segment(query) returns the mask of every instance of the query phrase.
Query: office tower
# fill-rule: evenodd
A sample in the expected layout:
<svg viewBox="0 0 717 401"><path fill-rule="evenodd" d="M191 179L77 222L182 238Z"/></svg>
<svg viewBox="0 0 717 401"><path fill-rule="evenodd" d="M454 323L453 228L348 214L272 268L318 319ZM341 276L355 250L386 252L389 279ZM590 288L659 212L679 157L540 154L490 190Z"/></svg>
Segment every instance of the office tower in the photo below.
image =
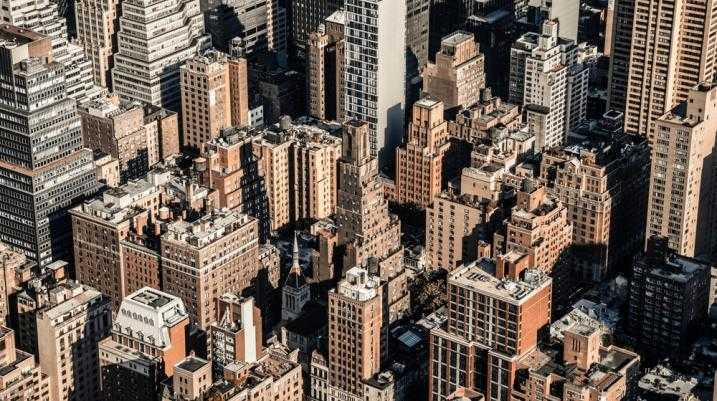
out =
<svg viewBox="0 0 717 401"><path fill-rule="evenodd" d="M177 114L163 109L155 110L135 102L121 102L117 96L106 96L85 102L78 107L82 127L83 145L95 151L101 151L119 161L120 169L120 182L124 183L128 180L145 177L149 170L167 157L179 152ZM159 118L153 118L155 113L160 114Z"/></svg>
<svg viewBox="0 0 717 401"><path fill-rule="evenodd" d="M161 381L173 375L174 366L186 357L186 343L188 332L189 317L180 299L152 288L146 287L134 292L124 299L113 323L111 336L102 340L99 344L99 359L100 363L102 399L107 400L127 399L140 400L156 399Z"/></svg>
<svg viewBox="0 0 717 401"><path fill-rule="evenodd" d="M570 143L564 147L544 150L540 167L540 179L546 183L548 192L560 200L567 209L568 220L573 227L572 252L575 257L571 262L586 280L600 281L616 267L629 262L632 256L644 247L643 233L649 186L649 164L650 150L645 140L639 137L620 135L619 131L609 140L605 140L614 132L610 123L622 128L623 114L611 111L597 124L587 124L575 131L580 137L580 143Z"/></svg>
<svg viewBox="0 0 717 401"><path fill-rule="evenodd" d="M625 118L625 132L647 136L652 146L655 142L655 121L683 101L687 99L692 88L701 82L712 82L714 77L717 42L717 25L713 24L717 11L710 4L692 1L685 3L651 1L641 4L635 2L629 61ZM653 23L653 19L659 19L659 23Z"/></svg>
<svg viewBox="0 0 717 401"><path fill-rule="evenodd" d="M541 0L528 0L527 15L527 21L534 27L536 31L540 31L542 26L545 21L557 21L560 27L559 32L559 37L568 40L578 42L578 31L580 12L580 3L572 0L559 0L555 1Z"/></svg>
<svg viewBox="0 0 717 401"><path fill-rule="evenodd" d="M564 331L563 336L554 346L544 350L538 349L522 360L519 366L521 374L513 391L513 399L524 401L551 400L595 400L599 399L619 401L629 399L640 371L640 356L634 352L612 345L606 346L602 344L602 331L587 324L579 324Z"/></svg>
<svg viewBox="0 0 717 401"><path fill-rule="evenodd" d="M282 288L282 320L287 321L296 319L300 316L305 305L310 299L310 287L303 274L299 261L299 251L296 232L294 238L291 269Z"/></svg>
<svg viewBox="0 0 717 401"><path fill-rule="evenodd" d="M0 134L7 145L0 148L0 172L5 178L0 186L0 208L6 216L0 223L0 240L19 249L43 267L56 259L69 259L70 233L67 229L69 221L66 210L84 197L92 194L97 190L92 152L83 148L80 125L76 110L76 100L67 97L63 64L51 61L49 39L30 31L9 26L3 26L0 33L7 41L0 48L0 62L3 66L0 78L10 89L3 94L0 108L7 126ZM54 140L43 140L50 137Z"/></svg>
<svg viewBox="0 0 717 401"><path fill-rule="evenodd" d="M317 27L324 22L325 19L342 8L344 4L344 0L297 0L292 2L290 6L291 22L292 53L296 54L300 58L305 59L309 51L307 45L310 40L309 38L311 33L316 31Z"/></svg>
<svg viewBox="0 0 717 401"><path fill-rule="evenodd" d="M523 102L527 123L531 132L536 136L536 150L560 145L565 142L568 130L574 127L585 118L587 97L587 83L589 76L589 70L577 60L575 42L563 39L558 36L558 22L548 20L543 25L541 35L527 34L521 38L522 46L530 48L530 54L525 57L524 77L517 75L523 66L515 66L516 73L511 73L511 78L519 80L510 84L511 89L519 91L516 87L523 86ZM510 61L522 62L523 58L517 56Z"/></svg>
<svg viewBox="0 0 717 401"><path fill-rule="evenodd" d="M464 168L460 177L460 187L457 191L450 190L442 192L434 200L433 206L426 210L426 255L427 265L434 269L441 268L450 271L482 256L490 256L491 225L503 218L503 214L498 204L504 170L493 164L476 168Z"/></svg>
<svg viewBox="0 0 717 401"><path fill-rule="evenodd" d="M610 49L609 53L610 59L608 75L608 108L625 114L626 109L628 82L628 75L630 67L630 56L631 52L633 20L635 13L635 4L634 0L615 0L612 18L612 30L610 38ZM606 34L606 47L608 43ZM608 55L607 50L604 54Z"/></svg>
<svg viewBox="0 0 717 401"><path fill-rule="evenodd" d="M191 222L179 221L169 224L161 242L163 290L182 299L190 316L191 322L206 330L217 316L216 305L213 300L218 294L231 293L241 294L251 289L255 283L260 267L258 256L258 228L256 219L233 211L219 210ZM222 258L216 258L219 253Z"/></svg>
<svg viewBox="0 0 717 401"><path fill-rule="evenodd" d="M379 289L380 283L378 277L372 276L364 269L356 267L347 271L344 279L338 283L336 290L329 292L329 330L328 334L329 344L328 352L329 384L339 389L360 397L364 394L363 383L379 372L381 359L382 303Z"/></svg>
<svg viewBox="0 0 717 401"><path fill-rule="evenodd" d="M114 57L114 66L112 70L112 90L124 100L134 100L178 111L180 104L180 84L179 69L182 63L203 51L210 46L209 36L204 35L204 24L197 0L159 0L145 1L132 0L123 2L117 35L118 50Z"/></svg>
<svg viewBox="0 0 717 401"><path fill-rule="evenodd" d="M217 307L216 321L208 329L208 349L209 357L212 362L215 375L220 376L228 365L235 364L249 364L256 363L262 356L264 352L262 340L262 319L260 309L255 306L253 297L243 298L230 293L225 293L216 299Z"/></svg>
<svg viewBox="0 0 717 401"><path fill-rule="evenodd" d="M423 72L423 91L443 102L446 109L457 107L468 107L478 102L480 98L481 91L486 85L484 66L484 56L480 52L472 34L458 31L443 38L441 42L441 50L435 54L435 63L429 63Z"/></svg>
<svg viewBox="0 0 717 401"><path fill-rule="evenodd" d="M111 88L111 70L113 66L113 57L116 50L116 31L118 19L118 0L80 0L75 2L76 33L78 40L92 64L92 73L95 85Z"/></svg>
<svg viewBox="0 0 717 401"><path fill-rule="evenodd" d="M656 358L684 355L691 346L693 341L698 335L699 329L705 320L708 308L710 273L711 267L707 263L675 253L669 246L667 239L663 237L651 237L648 241L647 252L635 259L632 271L632 278L628 303L629 307L627 330L636 340L637 345L649 355Z"/></svg>
<svg viewBox="0 0 717 401"><path fill-rule="evenodd" d="M429 357L429 401L442 401L461 387L480 392L489 400L506 401L511 400L519 360L538 346L539 334L550 322L552 280L546 274L534 269L525 269L518 274L496 276L496 266L491 259L481 259L471 264L462 266L449 273L447 287L448 311L446 324L432 329L430 334ZM494 324L486 325L487 320Z"/></svg>
<svg viewBox="0 0 717 401"><path fill-rule="evenodd" d="M270 228L273 232L291 222L290 183L290 175L291 141L284 137L272 133L268 134L253 142L254 152L259 161L259 170L264 182L268 197L268 211L270 218Z"/></svg>
<svg viewBox="0 0 717 401"><path fill-rule="evenodd" d="M408 79L419 77L421 72L428 62L429 58L429 19L430 0L406 0L406 48L407 52L406 57L406 73Z"/></svg>
<svg viewBox="0 0 717 401"><path fill-rule="evenodd" d="M308 39L307 57L309 112L311 116L324 120L330 120L343 121L345 102L345 49L344 32L346 20L346 14L344 10L333 12L315 31L310 33Z"/></svg>
<svg viewBox="0 0 717 401"><path fill-rule="evenodd" d="M348 0L346 4L346 66L345 83L346 119L363 121L368 124L371 155L378 157L381 168L392 166L395 149L400 143L403 136L405 112L404 108L406 88L405 31L406 2L402 1L372 0L368 1Z"/></svg>
<svg viewBox="0 0 717 401"><path fill-rule="evenodd" d="M714 163L715 131L717 131L717 86L710 84L700 84L691 89L687 98L676 107L654 121L655 128L652 140L652 161L650 179L650 191L646 237L657 235L667 237L671 248L681 255L689 257L711 257L713 252L715 167Z"/></svg>
<svg viewBox="0 0 717 401"><path fill-rule="evenodd" d="M3 7L0 11L3 23L17 27L27 29L48 37L52 44L52 59L64 66L66 92L68 97L80 101L92 91L92 65L80 46L69 42L67 31L67 22L62 14L58 10L58 3L48 0L36 0L24 2L17 0L9 0L3 3Z"/></svg>
<svg viewBox="0 0 717 401"><path fill-rule="evenodd" d="M517 193L516 205L506 225L505 250L506 254L517 253L523 255L527 255L530 261L530 266L547 273L551 273L558 259L571 243L573 236L573 227L567 220L567 208L558 200L548 194L546 187L527 178Z"/></svg>
<svg viewBox="0 0 717 401"><path fill-rule="evenodd" d="M258 0L220 0L217 5L204 10L207 32L211 34L212 45L220 51L229 52L234 38L240 38L245 55L252 57L269 52L286 53L286 10L280 7L277 0L262 1Z"/></svg>
<svg viewBox="0 0 717 401"><path fill-rule="evenodd" d="M406 144L396 149L396 200L401 203L411 203L423 208L429 207L433 202L434 197L440 193L442 180L442 165L443 157L448 148L448 138L447 123L443 118L444 107L442 101L427 97L420 100L413 105L412 118L408 126L408 135Z"/></svg>
<svg viewBox="0 0 717 401"><path fill-rule="evenodd" d="M100 396L100 371L98 353L98 343L110 333L112 316L109 299L90 287L70 282L52 289L49 293L49 303L37 314L38 353L41 369L50 377L50 401L95 400Z"/></svg>
<svg viewBox="0 0 717 401"><path fill-rule="evenodd" d="M14 335L14 331L5 326L0 326L0 341L3 345L2 353L0 351L0 380L3 384L0 387L0 399L7 400L28 400L49 401L49 379L47 375L42 372L33 355L16 348Z"/></svg>

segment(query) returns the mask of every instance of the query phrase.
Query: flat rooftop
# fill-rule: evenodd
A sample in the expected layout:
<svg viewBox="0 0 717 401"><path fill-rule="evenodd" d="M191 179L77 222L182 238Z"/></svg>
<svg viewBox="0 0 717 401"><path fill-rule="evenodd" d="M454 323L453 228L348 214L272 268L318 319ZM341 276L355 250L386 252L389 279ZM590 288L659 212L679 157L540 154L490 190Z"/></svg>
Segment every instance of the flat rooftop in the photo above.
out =
<svg viewBox="0 0 717 401"><path fill-rule="evenodd" d="M189 356L183 360L183 361L176 365L177 368L190 372L195 372L205 366L209 364L209 362L203 359L193 356Z"/></svg>
<svg viewBox="0 0 717 401"><path fill-rule="evenodd" d="M448 283L462 287L471 289L486 295L506 301L515 304L520 304L536 293L540 290L550 285L552 281L550 277L541 271L534 269L530 269L526 270L524 279L516 280L507 278L499 279L495 277L495 262L491 259L483 258L468 265L465 265L454 270L449 274Z"/></svg>

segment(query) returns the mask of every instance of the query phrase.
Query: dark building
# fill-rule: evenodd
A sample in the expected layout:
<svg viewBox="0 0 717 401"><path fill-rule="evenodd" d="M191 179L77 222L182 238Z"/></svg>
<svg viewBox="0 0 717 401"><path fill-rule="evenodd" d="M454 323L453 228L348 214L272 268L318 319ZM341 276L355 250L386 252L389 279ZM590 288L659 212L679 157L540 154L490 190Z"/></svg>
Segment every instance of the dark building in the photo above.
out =
<svg viewBox="0 0 717 401"><path fill-rule="evenodd" d="M700 327L706 319L708 307L711 266L696 259L677 254L668 248L667 239L663 237L652 237L648 240L647 251L636 258L633 268L629 299L628 332L635 340L635 346L654 358L687 356L686 351L700 332Z"/></svg>
<svg viewBox="0 0 717 401"><path fill-rule="evenodd" d="M310 33L316 31L320 24L333 13L343 7L343 0L292 0L290 3L289 15L290 23L290 52L301 59L306 59L307 48Z"/></svg>

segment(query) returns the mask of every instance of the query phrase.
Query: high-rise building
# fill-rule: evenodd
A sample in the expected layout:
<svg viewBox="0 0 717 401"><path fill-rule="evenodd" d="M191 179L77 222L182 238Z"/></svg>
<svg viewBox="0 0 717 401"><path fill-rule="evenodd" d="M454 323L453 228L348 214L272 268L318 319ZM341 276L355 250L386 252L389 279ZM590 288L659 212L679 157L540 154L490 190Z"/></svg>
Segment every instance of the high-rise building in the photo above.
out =
<svg viewBox="0 0 717 401"><path fill-rule="evenodd" d="M528 23L532 25L538 32L545 21L556 21L560 24L559 37L576 42L578 41L578 33L580 13L580 3L570 0L559 0L555 1L541 0L527 0L527 13L526 18Z"/></svg>
<svg viewBox="0 0 717 401"><path fill-rule="evenodd" d="M120 170L120 182L124 183L131 179L137 179L146 176L150 169L168 157L179 153L178 122L176 113L163 109L157 109L134 102L121 102L117 96L104 96L83 103L78 107L82 125L83 145L95 151L100 151L119 161Z"/></svg>
<svg viewBox="0 0 717 401"><path fill-rule="evenodd" d="M33 355L16 348L16 344L14 336L14 331L4 326L0 326L0 341L4 346L2 352L0 352L0 379L3 384L0 387L0 399L9 400L27 400L50 401L49 384L49 379L47 375L42 372Z"/></svg>
<svg viewBox="0 0 717 401"><path fill-rule="evenodd" d="M262 356L264 352L262 340L262 324L261 311L255 306L253 297L241 298L233 294L227 293L217 298L217 313L216 320L208 329L208 351L215 375L220 376L228 365L235 364L249 364L256 363Z"/></svg>
<svg viewBox="0 0 717 401"><path fill-rule="evenodd" d="M308 35L307 55L309 114L314 117L325 120L343 121L345 102L345 47L344 32L346 20L346 13L342 9L330 15L317 29Z"/></svg>
<svg viewBox="0 0 717 401"><path fill-rule="evenodd" d="M209 36L204 35L204 24L198 0L131 0L123 1L117 36L118 50L114 57L114 66L112 70L112 90L124 100L134 100L178 111L180 104L180 82L179 69L181 64L207 48L210 44Z"/></svg>
<svg viewBox="0 0 717 401"><path fill-rule="evenodd" d="M442 168L443 157L448 148L448 136L447 123L443 118L444 109L442 101L427 97L414 103L411 120L408 126L408 135L406 144L396 148L396 184L395 197L398 202L405 203L411 203L423 208L429 207L433 202L434 197L440 193L443 175Z"/></svg>
<svg viewBox="0 0 717 401"><path fill-rule="evenodd" d="M668 237L669 246L683 256L711 258L713 254L714 228L715 162L715 132L717 128L717 86L713 84L700 84L691 89L687 98L674 108L654 121L655 128L652 140L652 158L646 238L655 235Z"/></svg>
<svg viewBox="0 0 717 401"><path fill-rule="evenodd" d="M612 22L612 30L610 38L610 50L604 53L610 56L608 78L608 101L607 108L621 113L625 113L627 100L628 76L630 65L630 57L632 41L632 31L635 6L635 0L613 0L612 18L607 20ZM606 47L608 44L607 31L606 33ZM610 7L607 12L610 13Z"/></svg>
<svg viewBox="0 0 717 401"><path fill-rule="evenodd" d="M80 101L90 94L93 90L92 64L80 46L69 42L67 22L63 15L59 12L58 2L47 0L34 0L30 1L14 0L8 0L3 3L4 8L0 9L0 16L4 25L5 24L34 31L49 38L52 44L52 59L64 66L66 92L68 97Z"/></svg>
<svg viewBox="0 0 717 401"><path fill-rule="evenodd" d="M632 256L644 248L645 212L647 208L650 151L645 140L636 136L620 135L619 131L609 140L611 122L621 128L623 119L622 114L611 111L597 124L591 123L575 131L580 137L580 143L568 143L565 147L550 149L543 152L540 168L540 179L546 183L548 192L561 201L567 209L567 218L574 228L571 251L575 257L572 262L581 272L584 279L598 281L616 266L630 262Z"/></svg>
<svg viewBox="0 0 717 401"><path fill-rule="evenodd" d="M652 237L648 240L647 251L635 259L632 270L632 277L628 302L629 308L627 323L627 331L636 338L636 343L642 351L651 356L658 358L681 355L689 349L699 332L699 328L705 320L708 309L711 266L701 261L678 254L668 248L668 240L663 237Z"/></svg>
<svg viewBox="0 0 717 401"><path fill-rule="evenodd" d="M299 58L305 58L309 51L307 46L310 41L310 34L316 31L319 26L324 20L335 12L340 10L344 4L344 0L295 0L290 4L291 26L292 50Z"/></svg>
<svg viewBox="0 0 717 401"><path fill-rule="evenodd" d="M256 282L260 267L259 258L258 227L256 219L233 211L219 210L191 222L179 221L171 223L162 237L161 247L163 290L182 299L192 322L203 329L207 329L217 316L215 298L225 293L241 294L252 287Z"/></svg>
<svg viewBox="0 0 717 401"><path fill-rule="evenodd" d="M328 382L330 386L335 387L352 395L363 398L365 382L372 378L380 371L382 327L382 304L379 279L360 267L347 270L345 278L341 280L334 291L329 292L329 326L328 367L329 373ZM314 389L318 392L322 389Z"/></svg>
<svg viewBox="0 0 717 401"><path fill-rule="evenodd" d="M0 35L6 40L0 48L1 80L9 89L1 95L0 110L6 125L0 136L6 145L0 148L0 174L5 177L0 187L0 208L5 216L0 223L0 240L22 250L28 257L43 266L57 259L69 259L70 235L66 210L84 197L92 194L98 189L91 150L83 149L80 121L75 100L68 97L64 66L52 60L48 38L30 31L5 25L0 30Z"/></svg>
<svg viewBox="0 0 717 401"><path fill-rule="evenodd" d="M378 180L378 160L371 155L368 123L349 121L345 126L342 143L342 157L339 163L339 179L337 209L335 219L338 226L338 243L346 248L343 260L344 270L357 266L368 266L373 274L379 276L383 285L384 318L387 324L405 315L408 309L407 277L403 264L403 249L400 239L400 220L388 211L388 202L383 193L383 186Z"/></svg>
<svg viewBox="0 0 717 401"><path fill-rule="evenodd" d="M430 4L430 0L406 0L406 69L407 79L411 79L419 77L421 72L428 62L429 58L429 24L430 20L429 16Z"/></svg>
<svg viewBox="0 0 717 401"><path fill-rule="evenodd" d="M423 72L423 91L443 102L446 109L457 107L467 108L480 101L481 91L486 85L484 66L484 55L480 52L473 35L465 32L458 31L443 38L441 42L441 49L435 56L435 63L429 63Z"/></svg>
<svg viewBox="0 0 717 401"><path fill-rule="evenodd" d="M212 45L221 51L229 52L236 37L240 40L243 50L247 56L251 57L269 52L286 53L286 10L279 6L279 0L221 0L215 5L204 11L207 30L211 35Z"/></svg>
<svg viewBox="0 0 717 401"><path fill-rule="evenodd" d="M118 18L118 0L80 0L75 2L75 17L77 38L92 64L92 73L95 84L105 87L111 88L111 72L114 54L117 50L116 33Z"/></svg>
<svg viewBox="0 0 717 401"><path fill-rule="evenodd" d="M448 311L446 325L431 329L429 351L429 401L445 401L456 389L465 388L480 392L489 400L511 401L519 360L538 346L539 333L550 323L552 280L545 273L534 269L525 269L519 274L501 275L491 259L481 259L477 262L457 268L449 274L447 287Z"/></svg>
<svg viewBox="0 0 717 401"><path fill-rule="evenodd" d="M110 333L112 316L109 299L90 287L70 282L52 289L49 294L49 303L37 314L38 356L42 370L50 378L50 401L67 401L94 400L99 398L101 385L99 360L97 352L99 342Z"/></svg>
<svg viewBox="0 0 717 401"><path fill-rule="evenodd" d="M577 47L574 41L566 40L559 37L559 27L556 21L548 20L542 26L541 35L527 34L520 39L526 48L533 47L525 58L524 76L520 77L517 73L512 73L510 78L517 79L519 83L511 83L510 88L519 92L517 86L523 86L523 102L527 123L531 133L536 136L536 150L560 145L565 142L568 130L574 127L586 117L587 87L589 72L587 67L578 62L576 55ZM523 62L522 57L518 57L514 51L512 61ZM510 69L520 71L521 67L517 66ZM533 46L528 45L532 40Z"/></svg>
<svg viewBox="0 0 717 401"><path fill-rule="evenodd" d="M209 51L201 56L196 56L185 63L180 69L182 109L182 116L184 133L182 142L184 146L201 149L205 143L216 137L222 129L229 127L245 127L249 125L247 60L242 57L233 55L229 56L223 53L215 51Z"/></svg>
<svg viewBox="0 0 717 401"><path fill-rule="evenodd" d="M717 9L708 4L696 1L680 2L652 0L644 3L634 2L632 30L629 34L631 39L626 95L625 132L647 136L652 146L655 139L655 121L681 102L687 99L691 89L696 85L703 82L712 82L715 77L715 65L717 54L717 25L713 22L717 16Z"/></svg>
<svg viewBox="0 0 717 401"><path fill-rule="evenodd" d="M152 288L145 287L124 298L113 322L112 335L99 343L99 355L101 374L102 400L131 399L147 400L156 399L161 381L173 375L174 366L186 357L189 317L180 299Z"/></svg>
<svg viewBox="0 0 717 401"><path fill-rule="evenodd" d="M347 120L365 121L368 125L371 156L377 156L381 169L392 165L396 147L400 144L404 130L406 82L405 38L406 1L375 0L346 0L346 32L345 115Z"/></svg>

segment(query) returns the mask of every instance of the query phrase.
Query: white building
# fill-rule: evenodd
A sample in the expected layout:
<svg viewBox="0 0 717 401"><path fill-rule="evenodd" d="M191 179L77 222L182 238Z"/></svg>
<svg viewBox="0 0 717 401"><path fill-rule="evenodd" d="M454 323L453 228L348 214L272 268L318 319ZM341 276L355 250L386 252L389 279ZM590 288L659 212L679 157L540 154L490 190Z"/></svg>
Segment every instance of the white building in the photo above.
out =
<svg viewBox="0 0 717 401"><path fill-rule="evenodd" d="M523 82L512 82L511 87L523 85L523 101L526 119L530 133L536 136L535 144L536 150L560 145L564 143L569 130L585 119L589 70L585 64L578 62L577 47L574 41L562 39L558 36L558 23L554 21L546 21L543 25L541 34L525 59ZM511 76L514 81L520 77ZM511 66L511 70L521 70ZM528 40L522 41L528 45Z"/></svg>
<svg viewBox="0 0 717 401"><path fill-rule="evenodd" d="M120 28L117 36L118 48L112 73L113 90L124 100L135 100L175 110L180 104L179 68L182 63L210 46L209 37L204 34L204 23L198 0L124 0L122 4L122 11L119 23Z"/></svg>
<svg viewBox="0 0 717 401"><path fill-rule="evenodd" d="M403 125L405 104L406 66L405 35L406 2L386 0L346 0L347 24L346 28L345 111L348 120L355 119L368 123L372 155L377 155L381 166L390 165L397 146L401 143L404 133Z"/></svg>

